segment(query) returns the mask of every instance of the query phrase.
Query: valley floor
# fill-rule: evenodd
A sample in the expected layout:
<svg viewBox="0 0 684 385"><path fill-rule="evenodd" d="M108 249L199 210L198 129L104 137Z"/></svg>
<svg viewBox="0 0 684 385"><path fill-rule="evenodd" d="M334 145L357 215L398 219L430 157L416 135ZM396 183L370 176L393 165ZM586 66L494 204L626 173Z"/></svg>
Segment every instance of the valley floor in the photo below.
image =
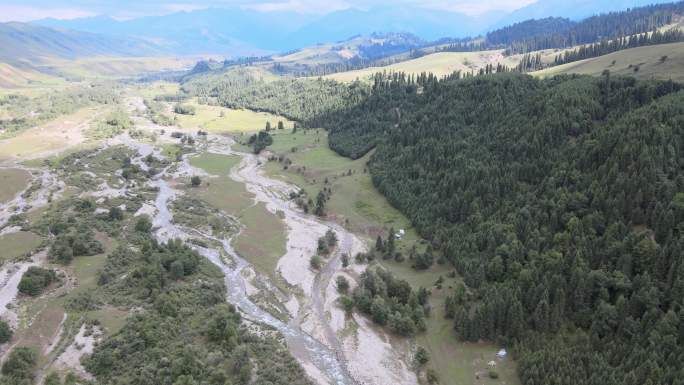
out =
<svg viewBox="0 0 684 385"><path fill-rule="evenodd" d="M87 381L93 378L80 361L99 344L120 332L135 309L111 304L75 310L73 303L99 287L98 278L110 255L122 242L98 231L95 235L105 249L91 257L78 257L67 267L47 259L47 245L52 237L33 230L55 206L73 197L93 200L99 205L115 201L135 203L134 218L150 215L155 236L161 242L181 237L225 274L228 301L238 307L246 320L280 332L292 354L316 384L415 384L425 381L414 372L413 356L418 345L426 348L432 357L429 365L437 374L442 384L483 383L518 384L515 363L509 358L498 360L495 353L500 347L489 344L465 344L456 340L451 321L443 317L444 298L461 281L447 265L438 264L421 273L410 267L411 262L375 261L416 288L429 288L432 311L426 332L414 339L391 335L360 314L347 315L338 303L337 276L356 281L367 266L353 263L343 268L341 258L366 251L378 235L386 237L390 228L406 230L397 247L406 255L415 244L420 250L426 246L407 220L375 190L365 167L369 156L353 161L336 155L327 146L327 134L319 129L293 131L285 119L285 129L274 131L274 144L260 156L241 151L244 133L260 130L267 121L275 127L279 117L197 105L197 116L177 116L169 127L153 123L143 100L168 91L167 86L155 84L147 88L129 87L123 91L125 103L120 106L128 113L136 129L103 138L92 138L93 126L112 110L110 106L85 109L0 141L0 150L4 157L0 177L13 179L20 188L2 192L0 245L4 249L0 293L0 316L15 328L14 338L0 348L3 359L16 346L29 346L39 352L38 378L53 372L74 373ZM22 274L31 266L45 266L57 270L61 282L36 298L17 293ZM141 186L123 180L119 171L111 168L111 159L126 155L145 172L150 172L149 157L170 162L156 169L157 174ZM303 212L290 198L291 193L301 190L313 198L323 187L332 190L325 220ZM317 254L317 240L329 230L335 231L340 243L318 271L310 267L310 259ZM81 149L97 149L76 169L55 169L60 160ZM500 377L495 381L486 376L494 360ZM202 182L194 188L189 180L197 175ZM197 135L198 130L210 131L209 135ZM187 137L193 138L193 145L185 145ZM167 102L167 114L175 115Z"/></svg>

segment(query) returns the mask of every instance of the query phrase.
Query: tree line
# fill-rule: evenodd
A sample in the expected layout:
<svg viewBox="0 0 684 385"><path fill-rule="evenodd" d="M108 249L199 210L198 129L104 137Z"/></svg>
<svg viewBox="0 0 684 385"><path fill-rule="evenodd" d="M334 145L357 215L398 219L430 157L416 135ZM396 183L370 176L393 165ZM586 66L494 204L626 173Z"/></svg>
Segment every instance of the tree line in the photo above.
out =
<svg viewBox="0 0 684 385"><path fill-rule="evenodd" d="M614 52L626 49L644 46L671 43L684 41L684 33L679 29L673 29L663 32L656 30L650 33L646 33L635 36L622 37L611 40L603 40L597 43L582 46L573 50L566 51L562 54L557 55L554 60L554 64L558 65L605 55Z"/></svg>
<svg viewBox="0 0 684 385"><path fill-rule="evenodd" d="M561 18L549 18L537 20L529 20L491 32L486 35L487 44L492 48L505 48L508 54L522 53L554 48L563 48L605 40L617 39L627 36L647 33L672 23L675 15L684 12L684 2L661 4L629 9L621 12L612 12L595 16L576 22Z"/></svg>

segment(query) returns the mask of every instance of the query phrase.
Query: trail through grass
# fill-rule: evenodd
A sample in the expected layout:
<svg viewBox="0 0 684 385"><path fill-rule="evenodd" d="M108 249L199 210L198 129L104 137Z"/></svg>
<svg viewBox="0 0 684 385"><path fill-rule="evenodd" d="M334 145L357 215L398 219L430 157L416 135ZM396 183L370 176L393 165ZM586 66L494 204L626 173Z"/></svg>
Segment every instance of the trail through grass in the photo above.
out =
<svg viewBox="0 0 684 385"><path fill-rule="evenodd" d="M568 73L584 74L597 76L602 74L605 69L616 75L627 75L642 79L653 79L684 81L684 43L673 43L640 47L619 51L606 55L553 67L540 71L534 72L533 75L542 77Z"/></svg>

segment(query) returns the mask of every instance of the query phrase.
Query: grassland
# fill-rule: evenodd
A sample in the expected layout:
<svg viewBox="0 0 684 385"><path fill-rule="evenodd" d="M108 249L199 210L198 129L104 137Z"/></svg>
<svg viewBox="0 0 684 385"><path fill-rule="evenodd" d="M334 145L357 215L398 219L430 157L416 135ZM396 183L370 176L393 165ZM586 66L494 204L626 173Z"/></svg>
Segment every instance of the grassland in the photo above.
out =
<svg viewBox="0 0 684 385"><path fill-rule="evenodd" d="M7 202L14 198L17 194L26 188L31 179L31 176L29 172L21 169L0 169L0 204Z"/></svg>
<svg viewBox="0 0 684 385"><path fill-rule="evenodd" d="M93 108L84 108L72 114L59 117L41 126L30 128L11 138L0 140L0 159L22 158L27 159L49 156L66 149L84 143L86 139L82 133L90 127L90 123L103 114L107 113L110 109L101 107Z"/></svg>
<svg viewBox="0 0 684 385"><path fill-rule="evenodd" d="M142 97L151 99L157 96L164 95L170 95L177 94L180 88L178 83L167 82L163 81L156 81L158 82L153 82L136 87L136 90Z"/></svg>
<svg viewBox="0 0 684 385"><path fill-rule="evenodd" d="M263 204L254 204L252 195L246 191L244 184L236 182L228 177L231 168L238 164L240 157L206 153L190 159L190 164L216 176L205 181L204 186L192 190L196 196L211 205L237 218L242 225L242 229L238 235L233 241L233 246L239 254L250 261L256 268L260 272L274 278L278 260L286 252L286 230L283 221L276 215L267 210Z"/></svg>
<svg viewBox="0 0 684 385"><path fill-rule="evenodd" d="M371 76L378 72L403 72L413 74L419 74L423 72L430 72L439 77L451 74L455 71L467 72L476 71L488 64L493 64L494 66L498 63L512 67L518 64L519 60L514 57L504 57L501 50L493 50L491 51L463 52L442 52L430 54L422 57L382 67L373 67L357 70L337 73L326 76L326 78L344 82L349 82L357 80L369 80Z"/></svg>
<svg viewBox="0 0 684 385"><path fill-rule="evenodd" d="M68 298L72 298L80 294L94 290L97 286L98 273L104 268L107 259L107 255L116 247L116 242L99 233L96 238L104 245L105 251L101 254L90 256L84 256L76 258L69 267L69 274L77 279L78 285L69 292ZM88 311L83 314L86 318L99 320L102 324L106 333L113 334L121 328L129 314L128 310L111 307L104 307L99 309Z"/></svg>
<svg viewBox="0 0 684 385"><path fill-rule="evenodd" d="M55 73L64 78L71 80L92 79L100 79L104 78L113 79L124 78L136 76L146 73L165 71L181 70L190 68L196 62L195 58L159 57L107 57L100 56L96 57L84 58L69 60L65 59L51 58L47 59L37 67L48 72Z"/></svg>
<svg viewBox="0 0 684 385"><path fill-rule="evenodd" d="M203 153L190 159L190 164L194 167L199 168L210 174L218 176L224 176L228 174L232 168L240 162L240 157L236 156L232 156L210 153Z"/></svg>
<svg viewBox="0 0 684 385"><path fill-rule="evenodd" d="M291 130L273 132L274 144L268 148L277 155L289 160L293 163L285 169L284 162L271 161L266 166L266 171L270 176L294 183L306 192L314 200L319 191L324 189L326 179L333 193L327 205L329 218L347 226L353 231L373 240L379 234L384 234L390 227L406 229L407 233L406 240L414 240L418 239L409 222L400 212L392 207L382 195L376 191L365 168L370 155L352 161L337 154L328 148L327 133L323 130L300 130L293 134Z"/></svg>
<svg viewBox="0 0 684 385"><path fill-rule="evenodd" d="M11 233L0 236L0 264L23 256L37 249L42 244L42 238L31 232L19 231L21 232Z"/></svg>
<svg viewBox="0 0 684 385"><path fill-rule="evenodd" d="M286 229L283 220L266 209L263 203L251 206L244 210L238 219L244 228L233 242L235 249L239 254L248 260L255 266L257 270L271 277L272 281L276 282L275 276L278 260L286 253Z"/></svg>
<svg viewBox="0 0 684 385"><path fill-rule="evenodd" d="M99 255L75 258L70 266L51 265L52 268L64 269L67 275L75 279L73 288L69 282L64 281L49 295L22 302L19 310L21 314L19 326L16 331L15 338L17 345L35 347L39 353L39 367L48 366L52 361L71 340L69 336L74 334L82 322L86 319L97 319L102 321L106 331L111 332L106 326L121 324L128 315L127 311L106 308L87 312L67 311L65 305L68 300L79 294L91 291L97 287L98 271L102 269L106 261L106 256L113 248L115 243L100 233L97 237L105 247L105 252ZM54 342L58 342L56 346L50 346Z"/></svg>
<svg viewBox="0 0 684 385"><path fill-rule="evenodd" d="M1 90L14 92L17 88L26 88L35 89L45 87L49 87L57 85L62 85L66 83L64 79L44 74L39 72L26 69L21 69L6 63L0 63L0 92Z"/></svg>
<svg viewBox="0 0 684 385"><path fill-rule="evenodd" d="M239 215L242 211L252 203L252 196L246 190L244 185L234 181L227 176L221 176L206 181L203 186L194 190L197 198L202 199L210 205L218 209L222 210L228 214L235 216Z"/></svg>
<svg viewBox="0 0 684 385"><path fill-rule="evenodd" d="M228 177L229 170L238 163L240 158L235 156L230 156L205 153L190 159L190 164L205 171L215 176L205 181L202 186L192 190L196 197L203 200L212 206L223 211L232 216L238 216L248 207L252 204L252 196L247 191L244 185L234 181Z"/></svg>
<svg viewBox="0 0 684 385"><path fill-rule="evenodd" d="M420 245L424 243L411 226L407 218L389 204L385 198L374 188L368 173L364 171L370 155L353 161L338 155L328 148L327 133L323 130L300 130L295 134L289 130L273 134L274 144L268 149L279 156L289 159L292 163L285 171L283 162L271 161L266 165L266 171L269 175L298 185L312 198L324 187L326 178L333 192L328 205L328 216L371 241L379 234L385 235L389 228L406 229L406 235L397 244L398 249L405 253L415 244ZM415 271L408 261L399 263L392 260L377 261L397 276L408 281L415 288L424 287L432 290L431 303L434 311L428 321L427 332L417 337L416 342L428 350L432 358L429 364L439 375L440 384L447 385L499 383L518 385L515 362L509 358L500 361L495 358L499 347L493 344L472 344L460 342L453 331L453 321L444 318L443 304L446 297L460 281L459 276L451 277L453 269L446 264L436 264L428 271ZM491 380L486 375L489 369L487 364L493 360L498 362L496 370L500 376L499 380ZM441 278L443 282L441 288L434 285Z"/></svg>
<svg viewBox="0 0 684 385"><path fill-rule="evenodd" d="M194 115L173 114L176 124L181 128L193 130L201 129L213 133L223 133L250 132L259 130L264 128L268 121L273 128L277 127L278 122L282 121L286 128L291 128L293 123L285 118L271 114L262 112L256 112L249 110L241 110L229 109L224 107L199 104L195 99L187 103L183 103L195 107L196 111Z"/></svg>
<svg viewBox="0 0 684 385"><path fill-rule="evenodd" d="M620 51L598 57L548 68L534 73L534 75L544 77L567 73L572 73L594 75L599 75L605 70L609 70L612 74L633 76L640 79L658 79L680 81L684 81L684 43L672 43L659 45L639 47ZM660 59L667 56L665 62Z"/></svg>

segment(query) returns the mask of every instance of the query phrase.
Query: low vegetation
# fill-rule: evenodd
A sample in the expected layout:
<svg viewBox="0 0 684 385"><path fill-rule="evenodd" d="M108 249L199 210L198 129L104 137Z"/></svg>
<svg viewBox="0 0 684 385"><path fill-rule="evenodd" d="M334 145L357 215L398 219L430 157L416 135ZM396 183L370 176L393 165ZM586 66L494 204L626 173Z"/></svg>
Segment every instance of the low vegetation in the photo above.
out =
<svg viewBox="0 0 684 385"><path fill-rule="evenodd" d="M20 95L14 95L0 96L0 116L8 117L0 120L0 137L11 137L23 130L33 127L62 115L68 114L87 106L95 104L113 104L119 100L115 86L99 84L92 87L77 87L64 91L57 91L43 94L33 98Z"/></svg>
<svg viewBox="0 0 684 385"><path fill-rule="evenodd" d="M146 311L130 317L119 333L105 340L85 362L86 368L97 377L100 383L107 384L144 381L152 376L158 384L173 384L203 380L210 384L224 384L228 382L247 385L251 381L264 381L275 384L308 384L302 370L284 350L282 343L271 337L258 337L242 327L240 317L232 306L225 304L225 289L222 276L210 263L179 241L172 241L167 244L157 244L146 237L140 238L142 249L138 252L125 248L120 248L110 255L99 280L100 289L121 304L138 304L145 307ZM132 271L124 280L114 278ZM145 335L143 347L139 345L141 335Z"/></svg>
<svg viewBox="0 0 684 385"><path fill-rule="evenodd" d="M426 330L425 319L430 313L428 301L429 292L423 288L417 291L413 290L408 282L397 279L389 272L379 268L366 270L360 277L359 285L352 294L353 306L363 313L368 314L375 323L389 328L392 332L405 336L411 336Z"/></svg>
<svg viewBox="0 0 684 385"><path fill-rule="evenodd" d="M19 281L18 289L20 293L34 297L39 295L49 286L58 279L54 270L41 268L36 266L31 266L23 275L20 282Z"/></svg>
<svg viewBox="0 0 684 385"><path fill-rule="evenodd" d="M89 136L94 139L104 139L116 136L132 128L133 127L133 123L127 113L120 109L118 109L106 115L102 120L96 122L88 132Z"/></svg>
<svg viewBox="0 0 684 385"><path fill-rule="evenodd" d="M266 131L259 131L258 133L251 136L248 141L248 145L252 147L254 154L258 154L265 148L269 146L274 142L270 134Z"/></svg>
<svg viewBox="0 0 684 385"><path fill-rule="evenodd" d="M29 172L24 170L8 168L6 169L0 169L0 203L4 203L9 201L26 188L31 180L31 176Z"/></svg>
<svg viewBox="0 0 684 385"><path fill-rule="evenodd" d="M23 385L33 383L34 376L33 372L37 364L37 355L35 351L27 347L17 347L12 349L7 359L2 365L0 380L5 384L10 385Z"/></svg>
<svg viewBox="0 0 684 385"><path fill-rule="evenodd" d="M11 328L8 323L4 320L0 320L0 344L2 344L6 343L12 338L13 332Z"/></svg>
<svg viewBox="0 0 684 385"><path fill-rule="evenodd" d="M196 109L194 106L186 104L178 104L174 107L174 111L176 114L187 115L195 115L196 113Z"/></svg>

